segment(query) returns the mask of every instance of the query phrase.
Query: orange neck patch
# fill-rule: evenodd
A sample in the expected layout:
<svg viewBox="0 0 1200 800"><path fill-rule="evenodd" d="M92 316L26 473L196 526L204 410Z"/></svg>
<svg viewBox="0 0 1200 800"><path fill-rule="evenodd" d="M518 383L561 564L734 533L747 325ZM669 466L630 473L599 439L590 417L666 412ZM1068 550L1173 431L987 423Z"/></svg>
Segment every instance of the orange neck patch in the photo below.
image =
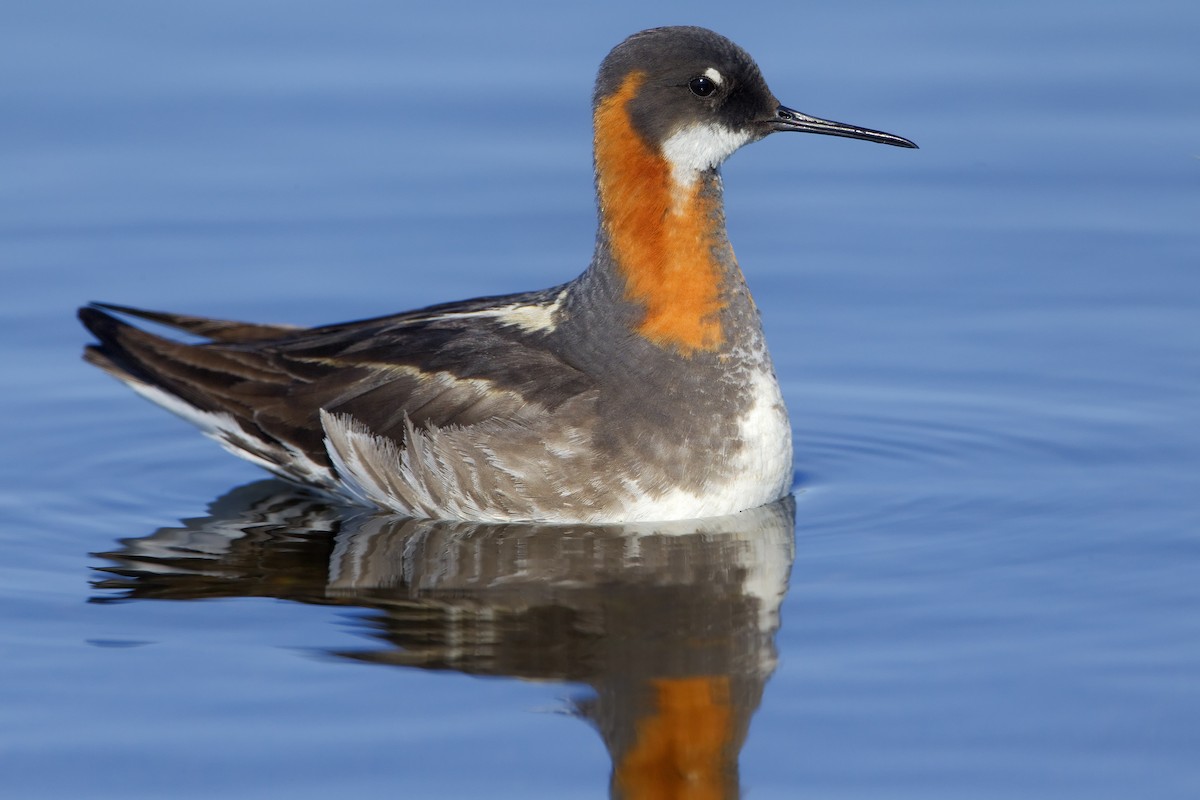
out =
<svg viewBox="0 0 1200 800"><path fill-rule="evenodd" d="M721 289L724 270L713 251L724 243L722 210L718 196L705 196L700 178L687 187L674 182L670 161L648 148L632 126L626 106L643 84L646 75L636 71L627 77L619 90L599 103L595 113L595 152L601 221L618 270L625 283L625 298L645 307L645 315L635 328L640 335L662 347L674 347L685 356L717 349L725 339L718 313L725 307Z"/></svg>

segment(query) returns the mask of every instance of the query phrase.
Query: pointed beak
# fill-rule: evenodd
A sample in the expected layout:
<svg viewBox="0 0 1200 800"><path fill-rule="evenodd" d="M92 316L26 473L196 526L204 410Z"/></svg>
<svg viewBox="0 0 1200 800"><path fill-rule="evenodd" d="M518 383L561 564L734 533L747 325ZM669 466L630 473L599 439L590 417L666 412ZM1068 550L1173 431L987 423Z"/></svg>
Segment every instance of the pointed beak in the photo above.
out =
<svg viewBox="0 0 1200 800"><path fill-rule="evenodd" d="M821 134L858 139L914 149L918 147L914 142L899 136L884 132L859 127L839 122L813 117L781 105L775 110L775 117L767 123L772 131L790 131Z"/></svg>

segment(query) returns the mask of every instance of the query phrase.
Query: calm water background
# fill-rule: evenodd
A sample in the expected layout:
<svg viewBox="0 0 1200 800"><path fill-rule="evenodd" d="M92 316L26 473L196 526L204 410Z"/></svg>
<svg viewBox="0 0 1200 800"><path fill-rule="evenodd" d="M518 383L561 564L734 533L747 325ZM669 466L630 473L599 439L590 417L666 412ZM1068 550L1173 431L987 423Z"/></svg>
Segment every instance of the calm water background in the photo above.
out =
<svg viewBox="0 0 1200 800"><path fill-rule="evenodd" d="M371 792L423 797L604 797L612 765L603 724L581 710L598 683L560 671L379 666L403 648L372 635L379 608L357 596L329 605L321 572L308 595L266 542L256 558L159 596L211 598L184 602L128 598L153 585L144 574L93 588L117 562L91 553L145 547L119 543L189 526L209 532L242 515L211 503L261 475L78 360L85 339L72 310L91 299L217 316L312 323L375 315L452 298L549 286L584 269L593 240L589 100L595 66L625 34L656 24L703 23L753 52L779 98L803 111L900 133L920 143L918 152L821 137L777 136L737 154L725 168L730 233L760 305L794 424L798 480L793 553L732 593L783 604L753 648L755 673L739 782L750 797L1200 797L1200 7L1192 2L841 3L837 4L610 3L598 8L242 2L11 3L0 14L0 339L4 369L0 416L0 784L6 797L319 797ZM323 566L328 540L309 531L278 547Z"/></svg>

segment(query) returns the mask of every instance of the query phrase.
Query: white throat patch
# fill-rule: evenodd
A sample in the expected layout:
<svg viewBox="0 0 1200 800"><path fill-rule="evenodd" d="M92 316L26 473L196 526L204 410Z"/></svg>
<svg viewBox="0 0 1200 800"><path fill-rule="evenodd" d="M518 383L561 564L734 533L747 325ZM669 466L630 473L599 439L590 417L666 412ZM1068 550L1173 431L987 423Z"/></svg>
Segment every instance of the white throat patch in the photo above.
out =
<svg viewBox="0 0 1200 800"><path fill-rule="evenodd" d="M671 165L675 184L683 186L691 186L701 173L717 167L734 152L752 140L749 132L737 131L715 123L699 123L683 127L663 143L662 152Z"/></svg>

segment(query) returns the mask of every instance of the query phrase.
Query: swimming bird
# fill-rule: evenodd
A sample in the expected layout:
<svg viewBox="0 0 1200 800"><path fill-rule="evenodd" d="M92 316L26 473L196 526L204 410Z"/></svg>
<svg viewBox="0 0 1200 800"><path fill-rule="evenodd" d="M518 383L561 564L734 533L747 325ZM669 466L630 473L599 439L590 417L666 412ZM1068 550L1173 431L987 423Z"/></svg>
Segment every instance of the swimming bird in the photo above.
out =
<svg viewBox="0 0 1200 800"><path fill-rule="evenodd" d="M779 131L816 133L916 148L900 136L809 116L784 106L773 96L752 57L728 39L699 27L664 27L635 33L611 51L600 67L593 96L594 162L599 225L593 258L582 275L551 289L449 303L378 318L311 328L232 322L97 303L80 309L80 318L100 342L86 349L85 358L147 398L195 424L230 451L284 478L405 515L439 519L602 523L702 518L758 507L789 493L793 476L791 428L756 309L726 234L719 167L738 148ZM144 331L109 312L162 324L207 340L190 345Z"/></svg>

